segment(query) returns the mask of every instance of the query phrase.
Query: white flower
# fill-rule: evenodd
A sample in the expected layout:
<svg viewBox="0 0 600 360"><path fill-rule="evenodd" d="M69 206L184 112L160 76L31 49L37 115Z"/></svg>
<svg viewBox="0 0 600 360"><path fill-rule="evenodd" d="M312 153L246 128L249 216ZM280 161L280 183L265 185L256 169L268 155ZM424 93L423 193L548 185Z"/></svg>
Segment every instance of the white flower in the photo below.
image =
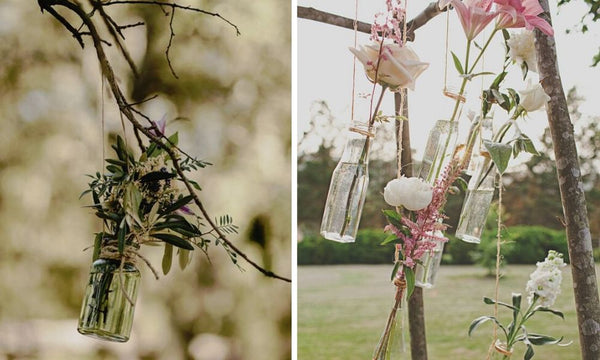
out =
<svg viewBox="0 0 600 360"><path fill-rule="evenodd" d="M530 279L527 283L526 290L529 294L528 299L530 305L531 305L536 295L538 296L538 303L544 307L549 307L553 305L559 293L562 280L562 275L561 268L567 265L563 261L563 255L553 250L550 250L544 262L537 262L537 269L530 275Z"/></svg>
<svg viewBox="0 0 600 360"><path fill-rule="evenodd" d="M432 186L428 184L421 179L416 177L402 177L388 182L384 189L384 199L389 205L396 206L403 206L407 209L413 211L421 210L426 207L431 203L433 194Z"/></svg>
<svg viewBox="0 0 600 360"><path fill-rule="evenodd" d="M511 59L519 64L526 63L529 71L537 72L537 61L534 40L534 33L530 30L524 30L519 33L512 33L507 43L510 49L509 54Z"/></svg>
<svg viewBox="0 0 600 360"><path fill-rule="evenodd" d="M377 77L377 82L384 86L389 86L391 91L397 91L401 88L409 88L414 91L415 81L417 78L430 64L422 62L411 48L404 46L402 47L397 44L384 42L380 58L380 42L374 42L365 46L361 45L358 49L354 48L349 48L350 50L364 66L367 77L373 82ZM381 62L377 70L379 57Z"/></svg>
<svg viewBox="0 0 600 360"><path fill-rule="evenodd" d="M534 83L530 80L528 80L528 84L526 89L519 91L520 97L520 105L528 112L535 111L542 108L550 98L545 92L543 88L540 83Z"/></svg>

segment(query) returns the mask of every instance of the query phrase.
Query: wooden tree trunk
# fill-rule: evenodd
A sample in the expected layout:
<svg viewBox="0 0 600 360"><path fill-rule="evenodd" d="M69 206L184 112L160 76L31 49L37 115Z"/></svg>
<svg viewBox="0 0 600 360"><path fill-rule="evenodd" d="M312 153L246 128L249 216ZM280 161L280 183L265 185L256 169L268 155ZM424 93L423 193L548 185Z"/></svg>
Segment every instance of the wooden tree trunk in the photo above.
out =
<svg viewBox="0 0 600 360"><path fill-rule="evenodd" d="M424 314L423 289L417 286L412 295L408 300L408 312L411 354L412 360L427 360L427 353L426 332ZM396 147L401 160L399 163L401 167L400 171L403 175L408 177L413 176L412 157L410 142L409 122L405 120L401 127L400 122L396 122ZM395 93L395 109L396 115L400 115L400 105L404 95L404 105L401 116L408 118L408 101L406 88L402 92Z"/></svg>
<svg viewBox="0 0 600 360"><path fill-rule="evenodd" d="M536 29L535 33L538 67L542 85L545 91L551 98L546 107L553 143L556 161L557 171L565 221L573 282L582 358L584 360L600 360L600 306L591 237L579 164L573 129L557 63L555 40ZM550 21L548 0L539 1L544 9L546 19Z"/></svg>

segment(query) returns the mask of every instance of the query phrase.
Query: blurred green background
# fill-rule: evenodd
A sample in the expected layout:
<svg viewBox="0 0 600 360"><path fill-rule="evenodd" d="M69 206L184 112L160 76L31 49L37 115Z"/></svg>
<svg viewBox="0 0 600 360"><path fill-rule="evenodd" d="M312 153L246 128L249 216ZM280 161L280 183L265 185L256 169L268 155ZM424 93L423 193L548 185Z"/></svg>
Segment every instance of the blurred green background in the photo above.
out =
<svg viewBox="0 0 600 360"><path fill-rule="evenodd" d="M88 38L85 50L48 13L42 14L35 1L1 0L0 7L0 241L0 359L291 359L291 284L266 278L241 260L242 271L233 266L222 248L210 248L210 261L198 251L186 271L176 270L156 281L146 266L141 266L143 281L139 294L131 341L121 345L89 339L76 333L78 315L92 254L84 249L93 243L93 233L102 228L86 206L90 200L77 198L87 185L86 175L101 170L103 142L109 156L108 139L123 132L115 104L107 91L104 96L105 132L101 129L102 93L97 59ZM190 5L221 14L241 28L241 37L227 24L213 17L177 10L174 23L175 38L170 55L179 80L170 74L164 54L169 38L169 18L157 7L110 7L109 11L121 25L144 20L147 26L125 30L126 42L142 76L134 80L113 45L108 51L122 86L134 102L158 93L159 98L140 107L153 119L184 117L166 127L168 132L180 131L180 146L188 153L215 164L193 176L202 186L201 198L214 217L229 213L241 230L232 240L252 258L281 275L291 278L290 135L290 3L278 1L243 2L231 1L190 1ZM147 248L142 252L160 269L161 248Z"/></svg>

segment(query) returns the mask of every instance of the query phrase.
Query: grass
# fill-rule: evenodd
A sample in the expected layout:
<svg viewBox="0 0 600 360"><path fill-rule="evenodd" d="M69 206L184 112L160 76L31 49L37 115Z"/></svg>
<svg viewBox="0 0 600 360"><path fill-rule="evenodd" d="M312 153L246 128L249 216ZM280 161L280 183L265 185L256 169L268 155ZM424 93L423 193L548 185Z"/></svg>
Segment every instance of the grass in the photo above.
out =
<svg viewBox="0 0 600 360"><path fill-rule="evenodd" d="M373 350L379 339L393 301L394 289L388 280L393 267L381 265L349 265L343 266L298 266L298 360L371 360ZM468 337L467 330L472 320L482 315L493 315L493 306L483 304L483 296L494 297L495 279L485 276L486 270L473 266L443 266L438 274L435 288L424 291L425 312L427 332L428 354L430 360L485 359L492 337L492 327L489 323L481 326L472 337ZM570 270L567 266L563 271L562 292L552 308L564 312L565 320L546 313L537 313L527 324L528 331L557 337L564 336L566 342L572 341L571 345L563 347L554 345L535 347L535 358L549 360L572 360L581 359ZM506 267L500 283L500 300L511 303L511 292L523 292L530 273L535 269L535 265L512 265ZM508 324L511 315L508 309L500 308L499 318L503 324ZM524 347L520 342L515 349L512 359L522 359Z"/></svg>

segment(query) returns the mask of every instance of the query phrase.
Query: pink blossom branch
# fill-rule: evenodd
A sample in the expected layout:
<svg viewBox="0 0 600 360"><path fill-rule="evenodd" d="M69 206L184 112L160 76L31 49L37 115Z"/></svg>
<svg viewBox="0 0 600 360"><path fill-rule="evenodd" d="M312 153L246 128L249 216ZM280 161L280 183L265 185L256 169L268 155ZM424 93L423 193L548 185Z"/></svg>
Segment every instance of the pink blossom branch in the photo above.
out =
<svg viewBox="0 0 600 360"><path fill-rule="evenodd" d="M297 6L297 17L300 18L315 21L348 29L354 30L354 19L349 18L334 14L315 9L316 8ZM406 24L407 31L406 38L407 41L414 41L415 37L415 31L424 25L432 19L446 10L446 9L441 10L438 5L438 1L435 1L428 4L426 8L414 18ZM357 31L363 33L371 34L371 24L358 21L357 24Z"/></svg>

